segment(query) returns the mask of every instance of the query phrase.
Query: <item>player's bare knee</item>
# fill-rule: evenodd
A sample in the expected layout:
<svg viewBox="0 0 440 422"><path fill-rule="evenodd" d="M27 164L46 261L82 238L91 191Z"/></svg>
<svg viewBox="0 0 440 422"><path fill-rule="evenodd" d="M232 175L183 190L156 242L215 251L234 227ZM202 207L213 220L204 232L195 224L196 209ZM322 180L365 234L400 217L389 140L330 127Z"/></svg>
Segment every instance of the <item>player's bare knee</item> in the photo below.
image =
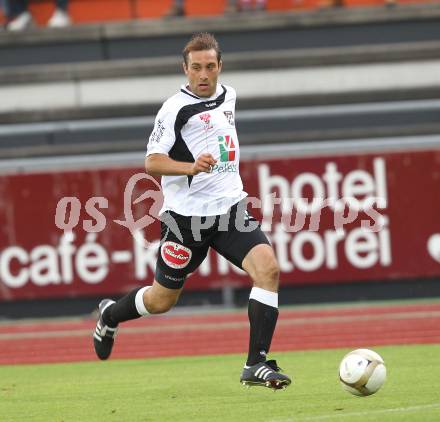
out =
<svg viewBox="0 0 440 422"><path fill-rule="evenodd" d="M162 314L167 312L174 307L175 304L177 303L178 297L174 297L170 296L166 297L162 297L151 297L145 305L147 310L151 314Z"/></svg>
<svg viewBox="0 0 440 422"><path fill-rule="evenodd" d="M262 265L262 271L264 274L264 278L276 281L278 281L280 272L279 264L274 256L272 256L266 260L265 261Z"/></svg>
<svg viewBox="0 0 440 422"><path fill-rule="evenodd" d="M168 312L171 308L175 305L176 301L157 301L148 304L147 309L150 314L160 314Z"/></svg>
<svg viewBox="0 0 440 422"><path fill-rule="evenodd" d="M280 269L276 259L271 259L257 266L254 277L254 286L262 288L268 290L274 291L278 289Z"/></svg>

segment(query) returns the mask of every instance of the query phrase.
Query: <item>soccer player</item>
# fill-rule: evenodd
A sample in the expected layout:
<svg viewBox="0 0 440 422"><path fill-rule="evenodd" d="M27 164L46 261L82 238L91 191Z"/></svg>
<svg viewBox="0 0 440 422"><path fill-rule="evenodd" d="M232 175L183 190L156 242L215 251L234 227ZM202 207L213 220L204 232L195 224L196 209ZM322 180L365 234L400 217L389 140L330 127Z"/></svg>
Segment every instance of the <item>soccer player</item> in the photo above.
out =
<svg viewBox="0 0 440 422"><path fill-rule="evenodd" d="M266 0L228 0L225 9L225 13L232 13L244 11L249 11L256 10L254 11L264 10L266 7ZM165 17L176 17L185 15L185 0L173 0L171 7Z"/></svg>
<svg viewBox="0 0 440 422"><path fill-rule="evenodd" d="M234 119L236 96L235 89L217 82L222 66L221 54L218 43L211 33L194 34L183 50L183 68L188 80L178 93L167 100L159 111L148 143L145 165L148 174L162 176L164 203L161 212L161 236L155 278L152 285L135 289L116 302L107 298L100 302L98 310L99 317L94 335L94 347L99 359L106 359L110 356L118 326L122 322L149 315L167 312L175 305L183 288L187 276L199 267L211 247L231 262L248 273L253 283L249 298L248 313L250 324L250 337L248 355L240 380L244 385L260 385L275 389L285 388L292 382L287 375L282 374L275 361L267 358L278 316L278 298L279 268L273 249L258 223L246 210L246 197L239 172L239 148Z"/></svg>

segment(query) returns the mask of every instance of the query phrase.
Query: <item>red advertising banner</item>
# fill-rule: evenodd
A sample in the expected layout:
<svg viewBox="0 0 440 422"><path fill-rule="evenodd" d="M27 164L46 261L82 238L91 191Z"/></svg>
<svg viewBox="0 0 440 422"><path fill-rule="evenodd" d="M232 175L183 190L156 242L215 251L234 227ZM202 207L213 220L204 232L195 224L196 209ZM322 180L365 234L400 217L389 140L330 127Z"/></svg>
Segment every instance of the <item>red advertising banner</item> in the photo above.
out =
<svg viewBox="0 0 440 422"><path fill-rule="evenodd" d="M248 206L251 213L262 220L262 226L272 241L281 269L282 284L340 283L344 282L440 276L440 150L276 159L242 162L240 169L245 188L252 203ZM125 293L136 286L151 284L154 276L160 225L154 217L162 204L158 183L145 175L141 168L124 168L9 175L0 176L0 300L88 296ZM249 280L242 272L211 251L204 263L187 281L186 289L220 288L225 282L235 286L249 286Z"/></svg>

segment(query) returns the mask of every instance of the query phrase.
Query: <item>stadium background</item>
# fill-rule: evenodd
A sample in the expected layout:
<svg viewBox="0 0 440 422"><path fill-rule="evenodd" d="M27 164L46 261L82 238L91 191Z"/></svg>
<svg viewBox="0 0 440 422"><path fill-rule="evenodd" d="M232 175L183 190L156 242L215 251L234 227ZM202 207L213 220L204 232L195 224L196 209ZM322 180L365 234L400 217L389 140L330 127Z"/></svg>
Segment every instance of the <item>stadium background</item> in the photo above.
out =
<svg viewBox="0 0 440 422"><path fill-rule="evenodd" d="M124 191L131 176L141 173L145 145L158 107L184 80L179 67L181 47L193 31L213 31L223 47L225 64L221 81L236 87L239 96L236 119L243 157L242 173L247 191L258 198L264 193L300 191L310 195L312 186L326 188L323 175L332 168L341 175L340 185L366 199L383 193L389 201L381 212L387 222L382 234L366 237L359 231L360 219L350 223L342 239L330 234L333 214L327 209L318 232L287 233L288 239L275 232L278 257L282 263L281 304L438 297L440 268L439 186L440 138L440 3L404 2L392 6L373 1L347 1L342 8L314 2L268 1L268 12L223 16L224 2L187 2L187 18L161 19L170 4L165 1L109 2L72 0L70 9L75 25L61 30L39 29L15 34L0 32L0 318L79 315L90 313L100 296L118 296L136 286L152 282L154 258L151 251L138 248L127 228L113 221L126 219L127 205L140 219L149 202L133 205L132 201L152 186L141 182L133 188L128 205L124 201ZM214 255L190 281L179 306L244 306L249 289L245 278ZM64 196L77 197L81 206L78 224L70 238L54 225L57 202ZM86 234L81 225L89 218L84 206L92 197L107 197L109 207L101 209L107 223L103 231ZM52 2L36 1L30 7L40 25L51 15ZM147 229L150 241L157 239L157 223ZM74 248L71 254L59 252L64 244Z"/></svg>

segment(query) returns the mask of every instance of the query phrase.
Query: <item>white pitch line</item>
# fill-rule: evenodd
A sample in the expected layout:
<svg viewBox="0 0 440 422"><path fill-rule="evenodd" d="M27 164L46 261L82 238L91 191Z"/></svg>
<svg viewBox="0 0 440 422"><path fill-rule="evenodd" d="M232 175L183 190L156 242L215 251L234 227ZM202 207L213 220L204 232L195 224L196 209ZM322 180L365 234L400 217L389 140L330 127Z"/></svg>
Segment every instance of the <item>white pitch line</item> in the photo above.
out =
<svg viewBox="0 0 440 422"><path fill-rule="evenodd" d="M407 413L416 412L424 410L436 409L440 409L440 403L436 403L432 404L394 408L376 410L360 412L336 413L306 417L291 417L284 419L272 419L267 422L289 422L312 421L317 421L331 419L338 419L352 417L376 415L395 413Z"/></svg>

